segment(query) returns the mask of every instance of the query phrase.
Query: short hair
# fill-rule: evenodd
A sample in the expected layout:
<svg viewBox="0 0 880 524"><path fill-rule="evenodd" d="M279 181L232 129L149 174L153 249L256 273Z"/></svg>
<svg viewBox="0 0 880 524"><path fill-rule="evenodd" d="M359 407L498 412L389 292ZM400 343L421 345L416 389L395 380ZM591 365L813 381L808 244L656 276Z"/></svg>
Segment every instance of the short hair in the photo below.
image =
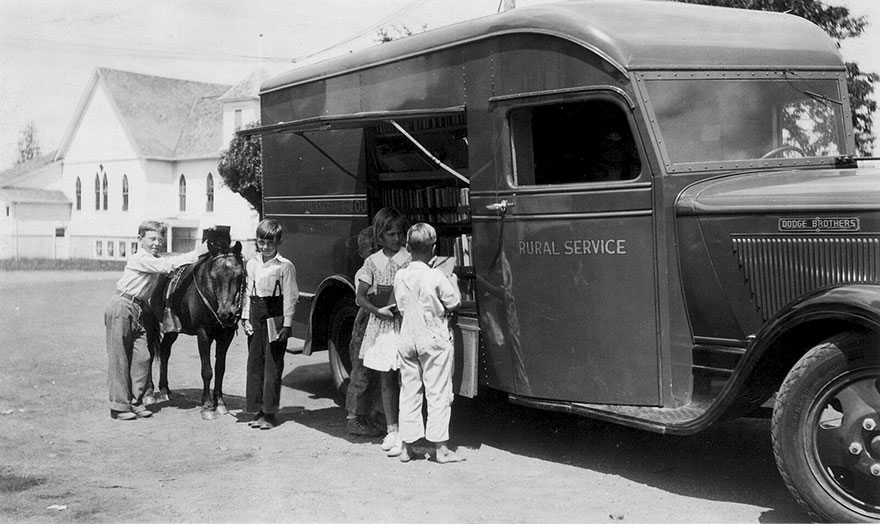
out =
<svg viewBox="0 0 880 524"><path fill-rule="evenodd" d="M263 239L272 240L279 243L282 239L283 229L281 225L277 220L271 219L264 219L259 223L256 232L257 239Z"/></svg>
<svg viewBox="0 0 880 524"><path fill-rule="evenodd" d="M406 228L406 219L397 209L390 207L386 207L379 210L374 217L373 221L374 233L374 238L376 245L381 246L380 240L381 236L391 229L396 226L403 232Z"/></svg>
<svg viewBox="0 0 880 524"><path fill-rule="evenodd" d="M410 253L417 255L431 255L437 239L436 230L429 224L421 222L410 227L407 233L407 248Z"/></svg>
<svg viewBox="0 0 880 524"><path fill-rule="evenodd" d="M161 237L166 237L167 227L164 223L158 221L152 220L148 220L143 222L139 225L138 232L138 237L141 238L148 232L152 231L158 233Z"/></svg>

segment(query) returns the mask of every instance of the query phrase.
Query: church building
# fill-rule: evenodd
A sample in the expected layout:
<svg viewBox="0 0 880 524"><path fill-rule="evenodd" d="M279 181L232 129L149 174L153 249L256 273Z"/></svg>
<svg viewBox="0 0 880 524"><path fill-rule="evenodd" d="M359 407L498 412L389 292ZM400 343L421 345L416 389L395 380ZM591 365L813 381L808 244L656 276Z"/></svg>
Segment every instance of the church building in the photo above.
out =
<svg viewBox="0 0 880 524"><path fill-rule="evenodd" d="M137 227L143 220L154 219L168 224L168 252L190 251L201 238L201 229L219 224L231 226L232 237L250 247L259 216L244 199L225 187L217 170L221 152L227 147L236 129L259 119L259 84L268 74L260 69L236 86L189 81L102 68L97 68L91 76L72 119L57 151L0 173L0 258L75 258L124 259L137 248Z"/></svg>

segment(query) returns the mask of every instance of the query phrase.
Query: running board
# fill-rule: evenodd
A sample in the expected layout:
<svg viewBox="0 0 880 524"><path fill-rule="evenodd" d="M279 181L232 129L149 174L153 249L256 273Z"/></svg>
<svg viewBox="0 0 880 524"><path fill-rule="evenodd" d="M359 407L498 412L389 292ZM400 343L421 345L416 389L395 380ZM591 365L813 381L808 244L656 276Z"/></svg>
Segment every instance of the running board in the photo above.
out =
<svg viewBox="0 0 880 524"><path fill-rule="evenodd" d="M708 401L694 401L682 407L672 408L578 403L540 399L509 394L508 398L511 403L545 410L569 413L607 421L628 426L663 434L686 435L695 433L705 428L711 421L701 419L711 405Z"/></svg>

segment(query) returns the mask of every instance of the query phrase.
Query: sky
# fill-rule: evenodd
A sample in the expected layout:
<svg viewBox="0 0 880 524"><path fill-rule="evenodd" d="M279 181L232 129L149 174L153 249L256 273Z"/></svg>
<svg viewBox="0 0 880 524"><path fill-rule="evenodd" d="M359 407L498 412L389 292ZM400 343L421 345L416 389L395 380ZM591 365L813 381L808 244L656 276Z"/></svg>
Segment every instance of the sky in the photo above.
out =
<svg viewBox="0 0 880 524"><path fill-rule="evenodd" d="M380 27L397 37L405 27L415 32L497 12L502 0L151 0L144 2L115 2L104 0L0 0L0 171L13 165L20 133L32 121L43 153L57 149L94 68L101 67L200 81L235 84L260 67L276 72L376 44ZM847 6L855 16L867 16L870 26L861 38L844 42L841 49L845 59L858 61L863 70L880 73L880 10L879 0L824 0L829 4ZM515 0L517 9L549 0ZM875 127L880 131L880 113Z"/></svg>

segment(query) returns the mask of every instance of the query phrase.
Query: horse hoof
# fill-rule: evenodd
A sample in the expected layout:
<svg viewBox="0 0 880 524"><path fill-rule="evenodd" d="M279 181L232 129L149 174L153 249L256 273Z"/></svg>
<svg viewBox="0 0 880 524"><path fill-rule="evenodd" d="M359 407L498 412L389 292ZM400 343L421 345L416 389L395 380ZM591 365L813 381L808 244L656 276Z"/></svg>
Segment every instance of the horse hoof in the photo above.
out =
<svg viewBox="0 0 880 524"><path fill-rule="evenodd" d="M157 403L156 397L151 395L145 395L142 400L142 402L144 406L148 406L153 405Z"/></svg>
<svg viewBox="0 0 880 524"><path fill-rule="evenodd" d="M203 420L212 420L216 419L216 412L212 410L208 410L206 409L201 411L201 416Z"/></svg>
<svg viewBox="0 0 880 524"><path fill-rule="evenodd" d="M224 415L228 414L228 411L225 405L221 404L217 404L219 405L216 408L216 413L220 415Z"/></svg>
<svg viewBox="0 0 880 524"><path fill-rule="evenodd" d="M160 391L160 392L156 397L159 401L166 402L170 401L172 400L172 396L170 392L171 391L165 390L164 391Z"/></svg>

